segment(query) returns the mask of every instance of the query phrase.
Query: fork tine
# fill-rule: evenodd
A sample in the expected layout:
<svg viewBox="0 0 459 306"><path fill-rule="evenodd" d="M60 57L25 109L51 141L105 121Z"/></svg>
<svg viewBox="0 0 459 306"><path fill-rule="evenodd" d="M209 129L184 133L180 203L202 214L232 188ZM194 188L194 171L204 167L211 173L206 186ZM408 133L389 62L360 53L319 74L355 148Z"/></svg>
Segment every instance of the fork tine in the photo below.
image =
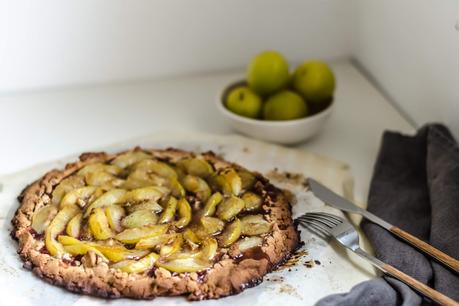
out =
<svg viewBox="0 0 459 306"><path fill-rule="evenodd" d="M301 221L305 224L312 225L318 228L322 231L326 233L327 235L331 235L331 227L323 223L318 220L312 219L304 219Z"/></svg>
<svg viewBox="0 0 459 306"><path fill-rule="evenodd" d="M302 216L303 219L313 221L318 222L328 227L328 228L332 228L337 225L333 222L328 220L328 219L320 217L320 216L311 215L307 214L307 215Z"/></svg>
<svg viewBox="0 0 459 306"><path fill-rule="evenodd" d="M319 218L322 218L334 223L336 225L342 223L343 223L344 220L338 216L332 214L320 212L314 212L310 213L306 213L305 215L312 215Z"/></svg>
<svg viewBox="0 0 459 306"><path fill-rule="evenodd" d="M325 227L313 222L300 221L301 224L314 232L324 236L329 237L331 236L331 234L328 229L325 228Z"/></svg>

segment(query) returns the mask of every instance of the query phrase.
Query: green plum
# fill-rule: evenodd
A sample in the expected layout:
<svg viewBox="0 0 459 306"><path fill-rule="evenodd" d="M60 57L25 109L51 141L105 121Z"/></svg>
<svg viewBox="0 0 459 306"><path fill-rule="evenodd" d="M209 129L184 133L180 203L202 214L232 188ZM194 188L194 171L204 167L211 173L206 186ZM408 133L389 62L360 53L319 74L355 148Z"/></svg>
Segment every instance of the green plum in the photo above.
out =
<svg viewBox="0 0 459 306"><path fill-rule="evenodd" d="M249 87L259 94L262 95L267 95L284 88L289 80L289 70L287 61L280 53L273 51L265 51L258 54L252 59L247 68L247 80Z"/></svg>
<svg viewBox="0 0 459 306"><path fill-rule="evenodd" d="M313 60L304 62L296 68L293 77L293 87L298 92L310 103L324 103L329 101L333 96L335 85L335 78L333 72L327 64L318 60Z"/></svg>
<svg viewBox="0 0 459 306"><path fill-rule="evenodd" d="M267 120L289 120L301 118L307 116L308 112L308 108L306 103L300 95L292 91L284 90L279 92L268 98L264 105L263 112L263 118Z"/></svg>
<svg viewBox="0 0 459 306"><path fill-rule="evenodd" d="M226 105L227 109L234 113L245 117L254 118L258 118L260 115L262 107L262 99L254 92L249 88L245 86L240 86L242 87L237 87L231 90L227 97L226 101Z"/></svg>

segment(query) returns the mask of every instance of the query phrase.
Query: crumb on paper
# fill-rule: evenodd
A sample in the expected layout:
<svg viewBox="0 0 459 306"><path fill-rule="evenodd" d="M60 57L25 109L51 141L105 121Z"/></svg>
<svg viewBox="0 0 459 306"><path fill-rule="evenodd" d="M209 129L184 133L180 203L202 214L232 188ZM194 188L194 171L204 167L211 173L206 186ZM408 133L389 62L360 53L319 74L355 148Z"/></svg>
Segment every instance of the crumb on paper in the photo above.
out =
<svg viewBox="0 0 459 306"><path fill-rule="evenodd" d="M288 294L292 296L296 297L300 299L304 299L298 294L297 289L292 286L288 284L284 284L279 288L279 292L282 293Z"/></svg>
<svg viewBox="0 0 459 306"><path fill-rule="evenodd" d="M307 268L313 268L313 267L321 265L321 262L319 260L315 260L311 259L311 260L306 261L302 264Z"/></svg>
<svg viewBox="0 0 459 306"><path fill-rule="evenodd" d="M243 147L242 151L245 153L250 153L250 149L247 147Z"/></svg>

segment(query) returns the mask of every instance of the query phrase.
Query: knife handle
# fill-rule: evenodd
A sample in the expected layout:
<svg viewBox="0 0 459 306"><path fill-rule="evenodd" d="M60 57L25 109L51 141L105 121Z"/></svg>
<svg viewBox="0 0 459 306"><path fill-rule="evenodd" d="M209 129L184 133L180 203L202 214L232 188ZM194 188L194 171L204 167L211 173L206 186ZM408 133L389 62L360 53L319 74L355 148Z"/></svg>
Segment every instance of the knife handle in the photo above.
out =
<svg viewBox="0 0 459 306"><path fill-rule="evenodd" d="M459 274L459 261L446 254L434 247L412 235L393 225L389 230L391 232L409 243L432 257L455 271Z"/></svg>

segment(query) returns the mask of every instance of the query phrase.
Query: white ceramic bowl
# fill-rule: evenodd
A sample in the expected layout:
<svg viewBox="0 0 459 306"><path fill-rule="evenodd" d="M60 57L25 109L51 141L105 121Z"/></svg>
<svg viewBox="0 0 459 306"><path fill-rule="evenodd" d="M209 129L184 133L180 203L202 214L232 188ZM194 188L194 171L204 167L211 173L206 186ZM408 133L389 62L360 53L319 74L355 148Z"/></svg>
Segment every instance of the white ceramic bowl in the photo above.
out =
<svg viewBox="0 0 459 306"><path fill-rule="evenodd" d="M284 121L271 121L247 118L236 114L228 110L224 105L225 98L231 89L238 86L246 84L245 81L238 81L232 83L221 92L216 100L217 107L223 115L230 126L235 130L243 134L262 140L282 144L295 144L306 141L318 133L330 116L334 105L333 101L327 108L315 114L304 118Z"/></svg>

